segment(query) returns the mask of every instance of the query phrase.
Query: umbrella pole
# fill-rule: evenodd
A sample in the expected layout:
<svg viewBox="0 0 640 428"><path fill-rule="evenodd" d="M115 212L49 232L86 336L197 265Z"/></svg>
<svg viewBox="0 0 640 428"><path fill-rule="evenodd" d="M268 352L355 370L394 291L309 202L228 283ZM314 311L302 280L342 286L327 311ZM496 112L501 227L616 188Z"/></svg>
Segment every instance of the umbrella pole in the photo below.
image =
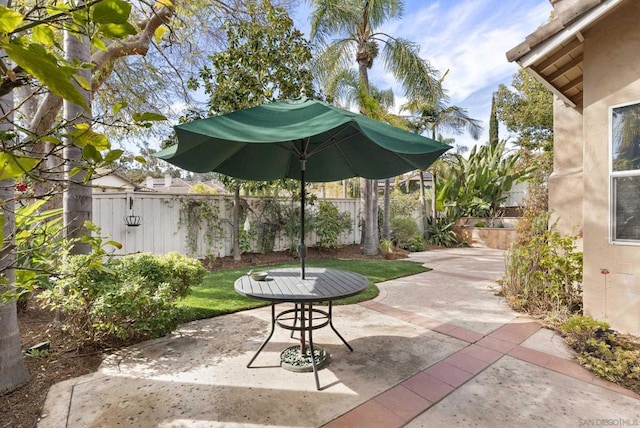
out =
<svg viewBox="0 0 640 428"><path fill-rule="evenodd" d="M305 235L305 207L306 191L305 174L306 160L301 158L301 171L300 175L301 185L301 212L300 216L301 224L301 241L298 247L298 254L300 258L301 270L301 279L305 279L305 260L306 256Z"/></svg>
<svg viewBox="0 0 640 428"><path fill-rule="evenodd" d="M300 176L301 186L301 212L300 216L301 226L301 237L300 244L298 247L298 254L300 258L301 272L301 279L305 280L305 260L306 256L305 235L305 209L306 189L305 176L306 160L301 158L301 172ZM304 326L304 304L301 304L301 317L302 329L300 332L300 352L303 357L306 353L305 333ZM310 358L314 358L313 354ZM311 309L311 304L309 306Z"/></svg>

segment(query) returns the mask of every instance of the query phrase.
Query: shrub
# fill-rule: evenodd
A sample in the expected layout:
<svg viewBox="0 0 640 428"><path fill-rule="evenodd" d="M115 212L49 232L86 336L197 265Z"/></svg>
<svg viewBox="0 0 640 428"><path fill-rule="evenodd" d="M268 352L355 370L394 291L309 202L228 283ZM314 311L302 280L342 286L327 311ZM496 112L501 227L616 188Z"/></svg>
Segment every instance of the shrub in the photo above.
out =
<svg viewBox="0 0 640 428"><path fill-rule="evenodd" d="M403 193L395 189L391 194L390 205L390 217L410 217L420 209L420 203L418 197L418 193Z"/></svg>
<svg viewBox="0 0 640 428"><path fill-rule="evenodd" d="M425 243L424 239L421 234L417 234L412 237L408 242L405 248L406 249L411 252L415 252L424 251L426 247L425 248Z"/></svg>
<svg viewBox="0 0 640 428"><path fill-rule="evenodd" d="M573 313L581 309L582 301L582 279L583 261L582 252L576 252L575 237L561 235L552 224L550 229L533 234L526 243L513 243L507 254L507 263L505 277L502 283L502 293L514 308L534 313L554 312L567 313ZM533 223L545 223L539 217ZM539 215L548 219L549 213L543 213Z"/></svg>
<svg viewBox="0 0 640 428"><path fill-rule="evenodd" d="M395 250L395 245L393 241L389 239L382 239L380 242L380 247L379 245L380 251L384 254L393 253Z"/></svg>
<svg viewBox="0 0 640 428"><path fill-rule="evenodd" d="M415 220L409 216L399 216L391 219L390 225L393 239L397 244L400 247L404 248L411 239L416 235L420 234L419 228Z"/></svg>
<svg viewBox="0 0 640 428"><path fill-rule="evenodd" d="M514 183L528 178L535 168L528 166L523 166L519 153L510 153L506 146L506 142L502 141L495 145L474 146L466 158L459 155L453 155L448 165L450 170L439 183L438 190L438 209L442 210L446 207L452 208L451 213L460 216L483 217L499 211L501 203L506 199L505 195L512 187Z"/></svg>
<svg viewBox="0 0 640 428"><path fill-rule="evenodd" d="M281 213L281 222L282 230L288 242L289 250L292 254L297 254L298 248L301 238L301 231L300 206L293 204L289 205L283 205ZM305 225L304 229L305 237L315 228L316 217L312 211L307 207L305 207Z"/></svg>
<svg viewBox="0 0 640 428"><path fill-rule="evenodd" d="M334 249L339 247L339 238L340 234L351 231L352 226L351 215L347 212L340 213L337 207L332 203L325 201L320 201L318 205L318 212L315 223L315 228L318 238L320 247L327 249Z"/></svg>
<svg viewBox="0 0 640 428"><path fill-rule="evenodd" d="M39 297L48 308L61 310L66 328L75 338L85 341L99 341L113 337L125 340L156 337L171 331L178 325L175 301L187 295L192 285L200 284L206 271L198 261L175 253L162 256L143 254L112 258L98 264L96 256L90 255L69 256L61 267L61 276L50 289L43 292Z"/></svg>
<svg viewBox="0 0 640 428"><path fill-rule="evenodd" d="M438 218L428 227L428 242L431 244L446 247L450 247L460 244L457 237L453 230L454 221L444 218Z"/></svg>

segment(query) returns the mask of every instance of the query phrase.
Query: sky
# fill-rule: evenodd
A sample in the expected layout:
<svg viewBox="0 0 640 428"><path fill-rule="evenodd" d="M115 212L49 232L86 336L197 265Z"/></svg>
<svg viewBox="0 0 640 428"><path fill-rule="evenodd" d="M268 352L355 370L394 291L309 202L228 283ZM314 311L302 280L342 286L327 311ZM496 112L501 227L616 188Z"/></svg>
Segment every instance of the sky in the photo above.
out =
<svg viewBox="0 0 640 428"><path fill-rule="evenodd" d="M506 60L506 52L525 40L526 36L548 21L552 7L549 0L406 0L402 18L389 23L379 30L392 36L405 38L420 45L420 55L442 73L449 70L444 82L450 100L449 104L465 108L471 117L482 121L484 132L477 141L466 135L443 135L447 137L455 137L456 144L471 145L488 142L488 125L491 107L491 97L500 84L509 85L519 66ZM406 101L402 96L402 90L396 84L392 75L385 72L381 63L375 64L370 71L370 81L381 89L393 88L397 107ZM298 8L292 16L299 29L309 35L309 8L306 3ZM509 135L505 128L500 128L500 139L507 139Z"/></svg>

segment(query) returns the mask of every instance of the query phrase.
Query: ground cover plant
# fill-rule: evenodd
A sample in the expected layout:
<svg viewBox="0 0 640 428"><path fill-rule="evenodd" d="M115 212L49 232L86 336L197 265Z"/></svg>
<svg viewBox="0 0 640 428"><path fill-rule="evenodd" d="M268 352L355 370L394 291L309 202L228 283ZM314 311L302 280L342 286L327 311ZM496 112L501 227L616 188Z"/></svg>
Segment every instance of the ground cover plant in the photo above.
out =
<svg viewBox="0 0 640 428"><path fill-rule="evenodd" d="M579 363L602 378L618 383L628 388L640 393L640 341L636 338L618 334L609 328L609 323L596 320L589 316L582 316L578 315L570 318L559 326L569 344L578 354L577 359Z"/></svg>

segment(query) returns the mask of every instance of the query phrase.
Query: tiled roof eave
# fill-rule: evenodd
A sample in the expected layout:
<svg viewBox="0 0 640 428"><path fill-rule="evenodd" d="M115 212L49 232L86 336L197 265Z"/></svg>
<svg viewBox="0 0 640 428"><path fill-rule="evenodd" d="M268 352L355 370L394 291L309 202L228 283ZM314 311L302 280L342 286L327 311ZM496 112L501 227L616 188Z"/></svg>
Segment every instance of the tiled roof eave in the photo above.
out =
<svg viewBox="0 0 640 428"><path fill-rule="evenodd" d="M584 24L590 24L591 18L598 19L612 7L617 5L625 0L585 0L561 14L526 37L525 41L508 51L506 55L509 62L519 61L525 56L531 52L540 50L543 44L547 44L551 41L566 35L568 29L574 33L584 30Z"/></svg>
<svg viewBox="0 0 640 428"><path fill-rule="evenodd" d="M581 37L580 34L614 8L620 5L624 0L602 0L599 4L575 19L568 25L563 27L556 32L545 39L540 41L531 49L517 58L512 59L509 61L517 61L522 67L528 67L548 55L563 44L575 37Z"/></svg>
<svg viewBox="0 0 640 428"><path fill-rule="evenodd" d="M567 104L574 107L581 102L582 98L582 45L584 39L582 33L625 0L586 0L566 11L560 16L530 35L524 42L507 52L507 58L510 62L514 61L527 70ZM566 69L566 73L572 70L570 74L563 74ZM558 81L565 81L559 85Z"/></svg>

